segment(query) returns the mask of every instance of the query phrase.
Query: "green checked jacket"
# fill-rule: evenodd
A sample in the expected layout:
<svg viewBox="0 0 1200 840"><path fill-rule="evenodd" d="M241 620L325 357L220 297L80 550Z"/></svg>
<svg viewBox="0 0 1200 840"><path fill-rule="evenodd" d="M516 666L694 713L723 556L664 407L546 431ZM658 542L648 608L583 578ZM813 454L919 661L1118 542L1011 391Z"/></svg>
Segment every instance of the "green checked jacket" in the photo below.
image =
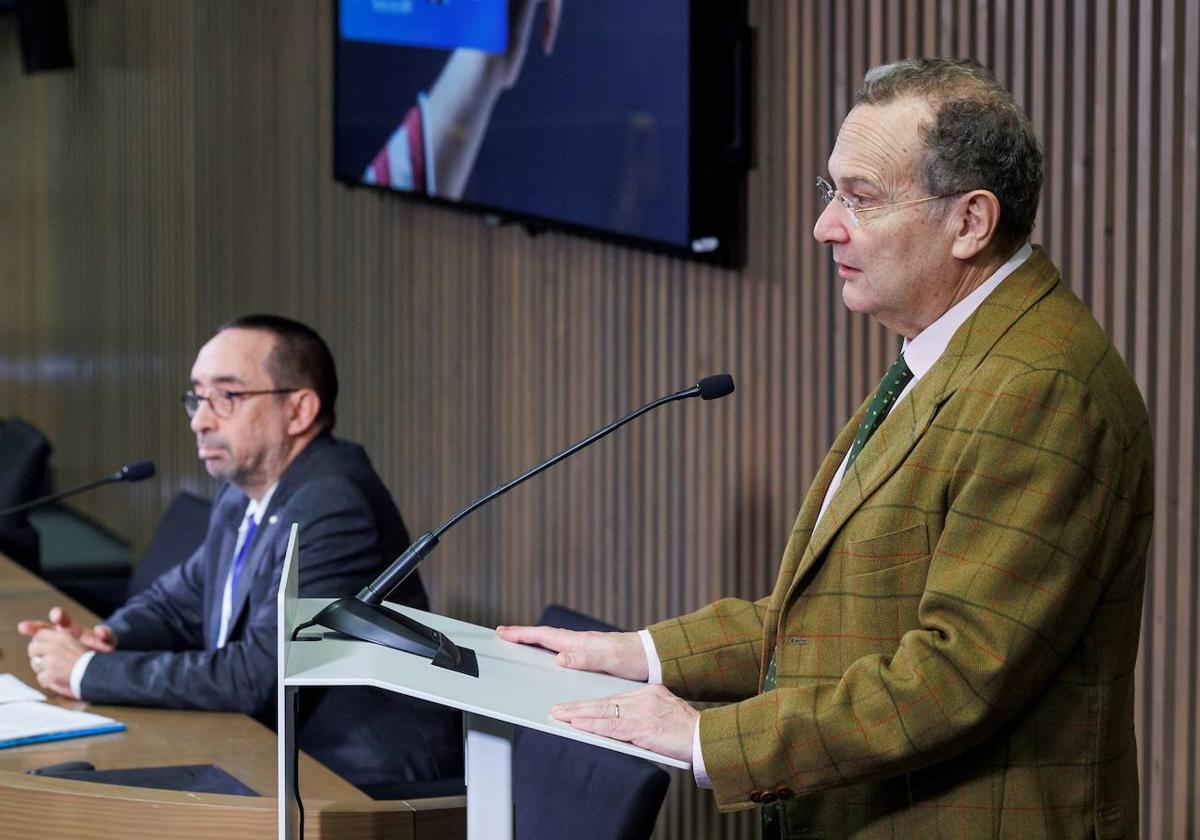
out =
<svg viewBox="0 0 1200 840"><path fill-rule="evenodd" d="M822 499L867 407L865 401L835 441L801 507L771 596L756 602L729 599L651 627L667 687L687 699L737 701L701 712L700 748L722 811L780 803L784 837L1109 838L1137 836L1138 786L1133 718L1134 684L1146 556L1152 521L1152 450L1146 408L1130 373L1106 336L1039 247L1030 259L996 289L956 333L943 355L888 416L846 475L814 531ZM770 653L777 657L777 690L760 693Z"/></svg>

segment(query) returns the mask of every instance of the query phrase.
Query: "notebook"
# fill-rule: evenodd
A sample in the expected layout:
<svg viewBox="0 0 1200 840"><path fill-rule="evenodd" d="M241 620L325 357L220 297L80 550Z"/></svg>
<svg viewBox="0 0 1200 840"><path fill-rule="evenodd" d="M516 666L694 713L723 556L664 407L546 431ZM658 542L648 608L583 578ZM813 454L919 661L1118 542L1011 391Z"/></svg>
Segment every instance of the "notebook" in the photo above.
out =
<svg viewBox="0 0 1200 840"><path fill-rule="evenodd" d="M125 724L108 717L88 712L71 710L47 703L44 695L24 683L12 674L0 674L0 748L100 734L125 730Z"/></svg>

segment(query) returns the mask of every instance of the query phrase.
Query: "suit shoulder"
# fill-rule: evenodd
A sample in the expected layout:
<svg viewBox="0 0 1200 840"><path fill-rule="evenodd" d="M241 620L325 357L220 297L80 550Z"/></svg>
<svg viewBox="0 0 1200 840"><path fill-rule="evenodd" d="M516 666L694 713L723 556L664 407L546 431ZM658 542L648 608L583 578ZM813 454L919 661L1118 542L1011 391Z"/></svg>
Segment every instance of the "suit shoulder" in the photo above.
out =
<svg viewBox="0 0 1200 840"><path fill-rule="evenodd" d="M1094 404L1094 410L1111 423L1127 446L1148 429L1148 415L1142 395L1131 372L1115 346L1084 304L1061 279L1054 288L1020 317L998 342L980 369L981 376L1007 384L1021 378L1025 383L1058 381L1063 387Z"/></svg>

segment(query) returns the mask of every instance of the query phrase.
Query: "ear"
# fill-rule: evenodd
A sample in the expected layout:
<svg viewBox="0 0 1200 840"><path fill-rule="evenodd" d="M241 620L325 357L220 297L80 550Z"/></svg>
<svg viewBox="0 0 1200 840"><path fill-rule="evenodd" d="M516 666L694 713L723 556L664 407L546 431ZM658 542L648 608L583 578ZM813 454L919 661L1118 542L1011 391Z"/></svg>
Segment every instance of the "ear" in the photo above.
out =
<svg viewBox="0 0 1200 840"><path fill-rule="evenodd" d="M951 215L954 225L954 238L952 244L952 253L955 258L961 260L969 260L986 251L994 240L1000 217L1000 206L998 198L991 192L986 190L974 190L959 198Z"/></svg>
<svg viewBox="0 0 1200 840"><path fill-rule="evenodd" d="M301 437L312 429L320 412L320 399L316 392L310 389L304 388L296 391L288 396L289 400L290 415L287 427L287 433L294 437Z"/></svg>

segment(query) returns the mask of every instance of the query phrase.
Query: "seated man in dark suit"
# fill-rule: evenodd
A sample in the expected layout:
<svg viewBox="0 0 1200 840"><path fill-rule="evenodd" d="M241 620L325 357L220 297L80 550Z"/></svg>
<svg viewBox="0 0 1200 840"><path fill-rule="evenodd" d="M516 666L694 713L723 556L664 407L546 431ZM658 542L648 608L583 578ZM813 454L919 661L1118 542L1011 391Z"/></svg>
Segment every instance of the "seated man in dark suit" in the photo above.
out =
<svg viewBox="0 0 1200 840"><path fill-rule="evenodd" d="M96 703L239 711L272 723L276 682L276 595L291 524L300 523L300 595L314 597L347 595L371 580L409 544L400 513L360 446L332 437L338 384L332 356L324 341L309 327L277 316L255 315L226 324L199 352L183 399L206 471L225 482L216 495L206 538L193 555L94 628L82 627L56 607L47 621L22 621L19 630L32 637L28 651L40 685L57 693ZM301 747L344 777L367 789L408 781L418 782L462 774L462 745L458 715L412 699L369 688L337 688L303 696L297 738ZM425 589L414 574L391 594L392 601L427 609Z"/></svg>

